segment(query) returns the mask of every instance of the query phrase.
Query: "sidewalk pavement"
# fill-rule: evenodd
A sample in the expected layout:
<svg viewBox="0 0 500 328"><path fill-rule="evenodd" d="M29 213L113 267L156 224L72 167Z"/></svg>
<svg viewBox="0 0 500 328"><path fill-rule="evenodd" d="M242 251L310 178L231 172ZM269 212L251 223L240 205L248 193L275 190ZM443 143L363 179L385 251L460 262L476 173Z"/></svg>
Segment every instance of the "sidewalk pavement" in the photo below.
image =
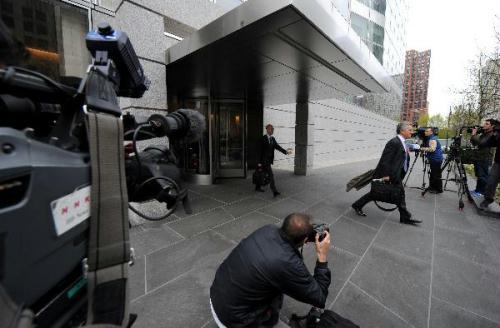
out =
<svg viewBox="0 0 500 328"><path fill-rule="evenodd" d="M479 216L473 206L467 202L464 211L458 211L458 200L455 193L420 196L420 189L406 188L407 206L415 217L425 221L419 226L400 225L397 211L386 214L369 203L364 209L368 217L358 217L349 206L367 190L345 192L345 185L351 178L375 166L375 160L317 170L311 176L294 176L292 172L276 170L275 174L278 188L283 195L275 199L269 190L265 193L254 193L251 178L222 180L220 184L209 186L190 186L193 214L188 216L180 208L176 214L160 222L148 222L131 229L131 240L137 256L136 264L131 268L131 311L140 315L134 327L215 327L210 311L209 300L209 289L218 266L238 242L256 229L267 224L279 225L286 215L295 211L304 211L312 215L316 221L330 224L332 243L329 259L333 277L326 306L364 327L500 327L500 220ZM286 323L292 313L305 314L311 307L286 297L280 318ZM313 244L304 247L304 259L311 271L316 260ZM416 165L407 187L421 186L421 171Z"/></svg>

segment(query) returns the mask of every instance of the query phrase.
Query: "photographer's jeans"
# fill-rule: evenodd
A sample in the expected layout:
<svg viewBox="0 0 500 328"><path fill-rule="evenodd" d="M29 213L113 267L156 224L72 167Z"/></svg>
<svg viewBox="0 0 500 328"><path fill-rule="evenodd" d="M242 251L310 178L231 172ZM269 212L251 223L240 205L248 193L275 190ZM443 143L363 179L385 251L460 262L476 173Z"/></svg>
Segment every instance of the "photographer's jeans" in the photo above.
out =
<svg viewBox="0 0 500 328"><path fill-rule="evenodd" d="M484 195L484 198L485 202L490 203L494 201L496 191L498 183L500 182L500 163L495 162L491 169L486 188Z"/></svg>
<svg viewBox="0 0 500 328"><path fill-rule="evenodd" d="M474 163L474 172L477 178L477 182L475 190L475 192L482 194L484 194L486 190L491 164L491 160L489 161L478 161Z"/></svg>

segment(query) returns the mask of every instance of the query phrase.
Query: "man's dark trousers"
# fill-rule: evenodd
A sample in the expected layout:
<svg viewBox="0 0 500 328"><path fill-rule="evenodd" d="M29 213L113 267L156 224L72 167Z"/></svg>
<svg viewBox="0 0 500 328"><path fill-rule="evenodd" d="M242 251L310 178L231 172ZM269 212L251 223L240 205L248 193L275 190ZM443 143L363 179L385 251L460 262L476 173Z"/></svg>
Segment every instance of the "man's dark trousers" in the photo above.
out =
<svg viewBox="0 0 500 328"><path fill-rule="evenodd" d="M263 170L269 174L270 182L270 188L275 194L277 191L275 184L274 176L271 164L266 164L268 165L263 165ZM260 185L256 185L256 189L260 189L261 187Z"/></svg>
<svg viewBox="0 0 500 328"><path fill-rule="evenodd" d="M491 160L489 161L478 161L474 163L474 171L477 178L477 182L475 190L477 192L483 194L485 193L489 175L489 172L491 164Z"/></svg>
<svg viewBox="0 0 500 328"><path fill-rule="evenodd" d="M400 220L404 220L412 218L411 217L411 213L407 210L406 206L405 197L405 191L402 182L406 173L407 172L403 172L400 181L396 182L396 185L400 187L402 196L402 200L400 206L399 204L398 208L400 215ZM369 202L374 200L371 196L370 192L369 192L363 196L355 202L352 206L357 208L361 208Z"/></svg>
<svg viewBox="0 0 500 328"><path fill-rule="evenodd" d="M484 195L484 199L489 203L493 202L495 197L497 186L500 181L500 163L495 162L490 171L490 175L489 176L488 181Z"/></svg>
<svg viewBox="0 0 500 328"><path fill-rule="evenodd" d="M430 174L429 189L439 192L442 192L443 190L441 176L441 169L442 161L437 161L429 160L430 168Z"/></svg>

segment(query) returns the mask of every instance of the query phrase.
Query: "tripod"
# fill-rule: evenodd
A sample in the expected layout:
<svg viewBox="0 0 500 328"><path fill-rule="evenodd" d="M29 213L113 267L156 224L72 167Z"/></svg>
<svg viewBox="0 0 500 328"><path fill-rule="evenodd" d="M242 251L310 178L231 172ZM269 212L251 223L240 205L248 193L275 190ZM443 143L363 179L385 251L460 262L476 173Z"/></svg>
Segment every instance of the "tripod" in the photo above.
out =
<svg viewBox="0 0 500 328"><path fill-rule="evenodd" d="M426 189L426 179L425 181L426 175L429 179L430 170L428 169L429 165L428 161L425 157L422 152L418 151L415 151L415 159L414 159L406 177L403 186L406 187L406 185L413 170L414 166L417 161L419 157L421 157L423 166L422 185L419 187L411 187L409 188L417 189L425 191Z"/></svg>
<svg viewBox="0 0 500 328"><path fill-rule="evenodd" d="M471 200L469 188L468 189L467 176L462 161L460 154L460 141L461 137L456 137L451 146L450 147L450 151L441 169L443 171L447 168L447 174L445 179L445 183L442 190L456 192L453 190L447 189L447 185L449 181L455 182L457 184L458 190L456 191L459 198L459 210L463 210L464 206L463 198L466 193L469 200ZM453 171L453 175L450 179L450 175Z"/></svg>

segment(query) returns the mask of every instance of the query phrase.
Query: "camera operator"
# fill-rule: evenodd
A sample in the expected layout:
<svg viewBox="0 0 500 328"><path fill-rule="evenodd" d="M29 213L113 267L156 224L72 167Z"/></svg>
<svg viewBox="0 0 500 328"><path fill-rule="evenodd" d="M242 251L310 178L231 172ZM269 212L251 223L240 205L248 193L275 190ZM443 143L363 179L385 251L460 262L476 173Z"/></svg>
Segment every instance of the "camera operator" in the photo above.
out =
<svg viewBox="0 0 500 328"><path fill-rule="evenodd" d="M478 149L475 153L474 168L475 174L477 178L477 183L474 192L479 196L485 194L490 169L493 157L493 153L491 148L487 147L486 148ZM477 146L489 138L493 132L494 126L493 124L494 120L490 119L486 119L483 125L482 133L478 133L478 128L474 128L471 133L472 135L471 139L471 143L475 146Z"/></svg>
<svg viewBox="0 0 500 328"><path fill-rule="evenodd" d="M424 152L429 162L430 166L430 178L428 191L431 193L442 193L443 191L441 176L441 167L443 160L443 153L442 148L437 136L433 134L434 132L433 128L426 128L425 133L424 143L420 150Z"/></svg>
<svg viewBox="0 0 500 328"><path fill-rule="evenodd" d="M479 205L483 209L487 209L490 204L494 201L496 192L497 186L500 180L500 151L497 150L500 148L500 122L494 120L490 120L490 124L494 125L493 132L487 137L482 139L477 145L480 149L496 147L497 149L495 156L493 165L490 171L484 195L484 201Z"/></svg>
<svg viewBox="0 0 500 328"><path fill-rule="evenodd" d="M330 242L330 236L328 231L320 232L323 238L320 242L320 233L316 233L309 216L301 213L292 213L286 217L281 228L271 225L265 226L257 230L243 240L239 244L224 261L217 270L213 283L210 289L210 301L214 320L219 327L273 327L278 321L284 293L297 300L320 308L324 308L332 275L327 265L327 259ZM304 263L299 249L307 242L314 242L317 254L317 260L313 277L309 272Z"/></svg>

